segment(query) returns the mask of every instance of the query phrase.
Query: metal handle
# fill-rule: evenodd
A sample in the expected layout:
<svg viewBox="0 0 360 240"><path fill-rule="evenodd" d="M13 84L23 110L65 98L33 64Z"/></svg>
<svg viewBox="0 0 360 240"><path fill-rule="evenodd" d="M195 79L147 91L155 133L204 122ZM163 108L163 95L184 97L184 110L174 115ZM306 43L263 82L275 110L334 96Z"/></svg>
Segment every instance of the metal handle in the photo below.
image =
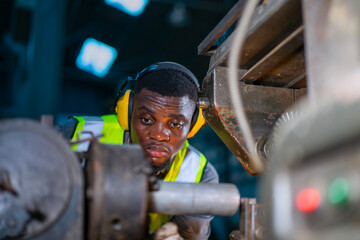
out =
<svg viewBox="0 0 360 240"><path fill-rule="evenodd" d="M150 192L149 201L149 212L153 212L174 215L207 215L230 216L234 215L238 211L240 204L240 194L237 188L234 184L226 184L184 183L160 182L159 185L160 186L159 190Z"/></svg>

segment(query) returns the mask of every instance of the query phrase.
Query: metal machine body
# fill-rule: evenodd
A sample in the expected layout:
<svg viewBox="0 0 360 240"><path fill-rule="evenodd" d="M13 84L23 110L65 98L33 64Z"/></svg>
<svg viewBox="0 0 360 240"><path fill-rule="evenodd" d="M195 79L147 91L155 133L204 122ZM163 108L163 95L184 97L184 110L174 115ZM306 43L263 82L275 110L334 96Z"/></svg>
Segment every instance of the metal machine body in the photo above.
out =
<svg viewBox="0 0 360 240"><path fill-rule="evenodd" d="M149 162L145 159L141 147L137 145L116 145L102 144L92 137L89 152L81 154L81 158L77 158L67 142L52 128L31 120L21 119L10 120L0 121L0 239L29 239L40 240L45 239L64 240L68 239L75 240L91 239L96 240L127 239L145 239L148 235L148 212L161 213L171 215L212 215L229 216L233 215L238 211L240 203L240 194L235 184L213 184L171 183L159 182L152 175L152 169ZM80 163L84 156L87 160L84 169ZM47 119L42 118L43 122Z"/></svg>
<svg viewBox="0 0 360 240"><path fill-rule="evenodd" d="M305 51L308 81L308 98L295 109L300 114L275 132L276 144L273 159L273 166L267 177L264 197L268 204L265 208L267 213L269 239L359 239L359 213L360 193L358 189L360 178L359 146L360 128L358 119L360 115L360 104L359 69L360 65L359 50L360 5L359 1L320 1L302 0L303 12L305 23Z"/></svg>
<svg viewBox="0 0 360 240"><path fill-rule="evenodd" d="M269 239L357 239L360 233L359 228L360 221L359 214L360 193L358 189L360 178L360 153L359 149L360 125L357 118L360 114L360 106L359 101L345 106L343 102L324 100L315 105L304 102L299 108L302 114L289 123L283 126L277 133L277 145L273 158L275 159L266 177L264 192L267 231Z"/></svg>
<svg viewBox="0 0 360 240"><path fill-rule="evenodd" d="M255 170L248 151L244 143L244 139L241 131L235 120L235 114L230 101L228 93L227 74L227 68L218 66L203 80L203 90L205 98L211 103L204 111L204 116L207 122L232 152L237 158L245 169L251 174L256 175L261 174ZM292 89L264 86L259 86L241 83L240 87L240 91L243 97L244 105L247 115L250 120L250 124L257 142L257 150L266 165L269 157L270 146L268 141L277 120L289 107L294 107L297 99L303 95L305 91L298 89Z"/></svg>
<svg viewBox="0 0 360 240"><path fill-rule="evenodd" d="M359 239L360 193L358 189L360 178L359 148L360 132L359 118L360 114L359 54L360 22L360 2L356 0L267 0L259 2L247 33L241 58L238 74L246 112L256 139L257 151L269 167L262 185L262 204L257 203L255 199L241 199L235 185L217 185L158 183L150 176L151 170L138 147L104 145L93 140L89 154L84 154L88 161L84 174L74 154L63 139L50 129L27 120L3 121L0 125L0 238L47 239L143 239L147 232L147 213L232 215L237 211L240 203L240 219L239 230L230 235L231 239L259 240L264 239L331 239ZM202 85L203 91L200 104L204 109L205 119L250 174L258 175L244 142L241 130L237 126L228 93L226 68L236 22L243 10L243 2L239 1L199 46L198 54L210 56L210 66ZM286 110L295 113L285 121L278 120ZM307 95L307 101L299 100Z"/></svg>
<svg viewBox="0 0 360 240"><path fill-rule="evenodd" d="M264 235L264 231L265 223L263 222L264 218L263 214L264 214L263 204L258 204L256 198L242 198L240 206L240 213L239 230L235 230L230 233L229 238L231 240L236 240L240 239L243 240L255 240L268 239Z"/></svg>
<svg viewBox="0 0 360 240"><path fill-rule="evenodd" d="M82 170L75 155L71 150L65 140L59 137L55 131L38 123L28 120L13 119L1 121L0 130L0 239L20 236L25 239L83 239L83 218L84 214L83 203L83 192L84 182Z"/></svg>
<svg viewBox="0 0 360 240"><path fill-rule="evenodd" d="M266 142L267 143L275 125L276 120L289 108L294 107L299 98L306 93L306 81L304 55L303 34L304 28L302 19L301 0L270 0L266 1L259 1L259 5L256 9L248 30L240 60L238 77L242 84L240 90L246 111L260 155L264 157L265 165L268 158ZM203 96L208 108L204 110L205 119L249 173L253 175L261 174L255 167L244 142L243 134L235 122L235 115L229 99L227 83L227 66L231 45L234 40L234 32L235 26L244 9L244 1L239 1L220 22L198 47L198 54L210 56L209 70L203 82Z"/></svg>
<svg viewBox="0 0 360 240"><path fill-rule="evenodd" d="M145 160L140 146L130 145L125 147L113 145L105 145L93 140L89 151L89 158L87 163L86 172L88 186L87 189L87 202L88 224L87 239L91 240L102 239L144 239L147 228L146 222L148 203L149 181L149 176L152 171L150 164Z"/></svg>
<svg viewBox="0 0 360 240"><path fill-rule="evenodd" d="M360 70L359 44L360 34L360 2L355 0L344 1L338 0L268 0L259 2L249 26L240 58L238 76L242 88L247 85L251 88L272 87L286 91L293 91L293 101L287 103L275 94L268 99L270 113L274 113L276 124L268 125L268 115L264 115L258 120L249 102L253 99L260 101L264 99L262 94L253 93L249 96L240 88L245 109L260 152L264 152L270 167L265 176L261 190L265 209L264 222L266 226L263 239L359 239L359 192L357 187L359 183L359 140ZM243 14L244 2L239 1L198 47L198 55L209 55L210 59L208 74L203 81L205 114L205 118L209 124L237 157L245 169L252 174L260 174L251 168L253 162L246 149L241 131L232 131L238 127L232 119L234 115L226 93L227 89L222 89L227 75L227 66L232 45L236 20ZM235 239L258 239L253 227L245 235L238 232L231 237ZM273 137L261 141L260 130ZM244 230L244 224L252 221L243 221L239 228ZM275 111L282 104L288 107ZM232 114L224 114L223 107ZM276 118L283 113L281 119ZM274 93L279 90L270 90Z"/></svg>

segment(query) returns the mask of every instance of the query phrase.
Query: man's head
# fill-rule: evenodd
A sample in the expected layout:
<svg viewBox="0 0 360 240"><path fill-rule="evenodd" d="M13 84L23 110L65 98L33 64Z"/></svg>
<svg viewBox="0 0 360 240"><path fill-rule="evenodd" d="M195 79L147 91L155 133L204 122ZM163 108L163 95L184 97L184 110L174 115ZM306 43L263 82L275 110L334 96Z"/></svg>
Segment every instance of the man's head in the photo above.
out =
<svg viewBox="0 0 360 240"><path fill-rule="evenodd" d="M180 150L183 146L189 133L198 95L197 86L193 81L189 75L182 71L173 69L157 69L148 72L140 77L136 82L133 109L131 117L131 142L140 144L144 150L145 156L152 164L155 172L159 172L169 166L173 158Z"/></svg>

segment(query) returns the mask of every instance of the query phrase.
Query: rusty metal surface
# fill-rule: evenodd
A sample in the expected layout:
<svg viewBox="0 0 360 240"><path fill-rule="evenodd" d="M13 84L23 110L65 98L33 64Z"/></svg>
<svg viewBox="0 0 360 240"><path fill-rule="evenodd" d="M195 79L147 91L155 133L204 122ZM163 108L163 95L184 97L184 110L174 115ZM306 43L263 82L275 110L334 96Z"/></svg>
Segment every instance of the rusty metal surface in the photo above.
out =
<svg viewBox="0 0 360 240"><path fill-rule="evenodd" d="M301 47L294 51L285 59L280 62L269 71L264 73L258 80L253 83L257 85L279 87L285 87L287 86L292 88L296 88L295 84L302 80L307 80L303 77L305 72L305 65L303 47Z"/></svg>
<svg viewBox="0 0 360 240"><path fill-rule="evenodd" d="M262 76L262 74L268 71L277 64L299 47L303 45L303 26L301 26L286 38L273 49L265 56L260 60L250 69L242 77L246 83L250 83L254 82Z"/></svg>
<svg viewBox="0 0 360 240"><path fill-rule="evenodd" d="M89 212L87 239L91 240L108 239L114 239L118 240L125 239L143 239L147 229L146 220L147 214L148 190L148 176L152 171L150 164L145 159L140 146L134 145L111 145L103 144L95 141L90 144L90 155L88 165L86 169L89 186L87 190L87 198L90 203L88 207L88 214Z"/></svg>
<svg viewBox="0 0 360 240"><path fill-rule="evenodd" d="M241 55L239 70L239 79L241 83L241 92L246 111L256 142L256 151L262 155L265 162L267 157L267 139L273 129L273 125L279 116L288 108L295 105L295 101L306 94L307 76L305 68L304 45L304 28L303 24L301 0L268 0L257 6L249 27ZM227 77L226 68L230 50L235 34L231 33L227 39L217 48L210 51L215 51L210 60L210 65L207 75L203 81L204 103L210 106L204 112L205 119L250 174L257 175L247 150L240 130L235 121L235 115L229 100L227 85L226 81ZM204 41L212 41L209 36L218 37L213 33L227 31L234 16L239 13L239 2L214 30Z"/></svg>
<svg viewBox="0 0 360 240"><path fill-rule="evenodd" d="M83 198L82 190L83 184L82 173L76 157L64 140L51 129L31 120L18 119L0 121L0 173L1 177L0 198L0 222L5 222L5 228L0 229L1 233L8 232L5 236L19 237L29 239L67 239L82 238L83 224L83 214L82 210Z"/></svg>
<svg viewBox="0 0 360 240"><path fill-rule="evenodd" d="M203 89L204 95L210 103L210 106L204 110L204 116L207 122L232 152L237 158L246 170L251 174L255 175L260 173L255 171L247 150L244 145L243 138L239 126L237 126L234 113L228 96L227 75L227 68L217 67L203 80ZM289 107L293 106L295 102L295 94L299 90L292 89L258 86L241 83L240 88L247 116L250 122L256 142L257 141L267 142L262 140L267 137L271 132L278 117ZM260 145L258 150L263 154L267 154L261 151L265 147Z"/></svg>
<svg viewBox="0 0 360 240"><path fill-rule="evenodd" d="M301 0L268 0L265 4L259 5L256 10L255 14L250 24L249 30L245 41L240 63L242 69L249 69L274 48L295 31L302 25L301 4ZM215 67L227 65L227 61L230 50L231 44L233 42L234 34L231 34L226 41L222 43L220 47L216 49L215 54L211 56L209 71L212 71Z"/></svg>
<svg viewBox="0 0 360 240"><path fill-rule="evenodd" d="M285 39L265 56L261 59L253 66L241 77L243 81L249 84L264 85L278 87L293 87L294 83L290 86L285 86L290 82L305 73L305 67L303 45L303 26L301 26Z"/></svg>

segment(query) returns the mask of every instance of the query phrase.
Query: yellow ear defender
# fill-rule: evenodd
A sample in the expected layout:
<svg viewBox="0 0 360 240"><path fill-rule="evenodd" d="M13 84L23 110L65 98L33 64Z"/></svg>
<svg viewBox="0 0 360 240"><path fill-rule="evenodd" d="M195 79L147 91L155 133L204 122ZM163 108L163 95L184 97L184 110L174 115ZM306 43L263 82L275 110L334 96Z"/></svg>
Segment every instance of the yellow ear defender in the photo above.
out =
<svg viewBox="0 0 360 240"><path fill-rule="evenodd" d="M133 106L134 96L134 92L131 90L126 90L125 94L124 94L117 100L116 105L115 111L117 114L117 118L121 127L125 130L129 131L131 127L131 118ZM143 76L147 73L154 70L159 69L171 69L180 71L186 73L190 78L194 82L200 92L200 87L198 82L196 78L188 69L181 65L176 63L170 62L161 62L149 66L137 74L135 78L128 78L128 81L136 80ZM205 120L202 114L202 108L196 108L193 117L192 116L191 128L186 138L192 138L200 129L205 123ZM125 87L126 83L125 81L125 85L123 85L119 94L120 96L122 89Z"/></svg>
<svg viewBox="0 0 360 240"><path fill-rule="evenodd" d="M192 127L187 136L187 138L190 138L194 136L200 129L205 123L205 120L202 114L202 110L200 107L197 112L196 110L195 113L195 114L198 113L197 119L195 123Z"/></svg>
<svg viewBox="0 0 360 240"><path fill-rule="evenodd" d="M124 130L129 131L130 127L131 117L132 108L133 98L133 92L130 90L126 90L125 94L118 100L116 106L115 111L117 114L117 118L119 122L120 125Z"/></svg>

